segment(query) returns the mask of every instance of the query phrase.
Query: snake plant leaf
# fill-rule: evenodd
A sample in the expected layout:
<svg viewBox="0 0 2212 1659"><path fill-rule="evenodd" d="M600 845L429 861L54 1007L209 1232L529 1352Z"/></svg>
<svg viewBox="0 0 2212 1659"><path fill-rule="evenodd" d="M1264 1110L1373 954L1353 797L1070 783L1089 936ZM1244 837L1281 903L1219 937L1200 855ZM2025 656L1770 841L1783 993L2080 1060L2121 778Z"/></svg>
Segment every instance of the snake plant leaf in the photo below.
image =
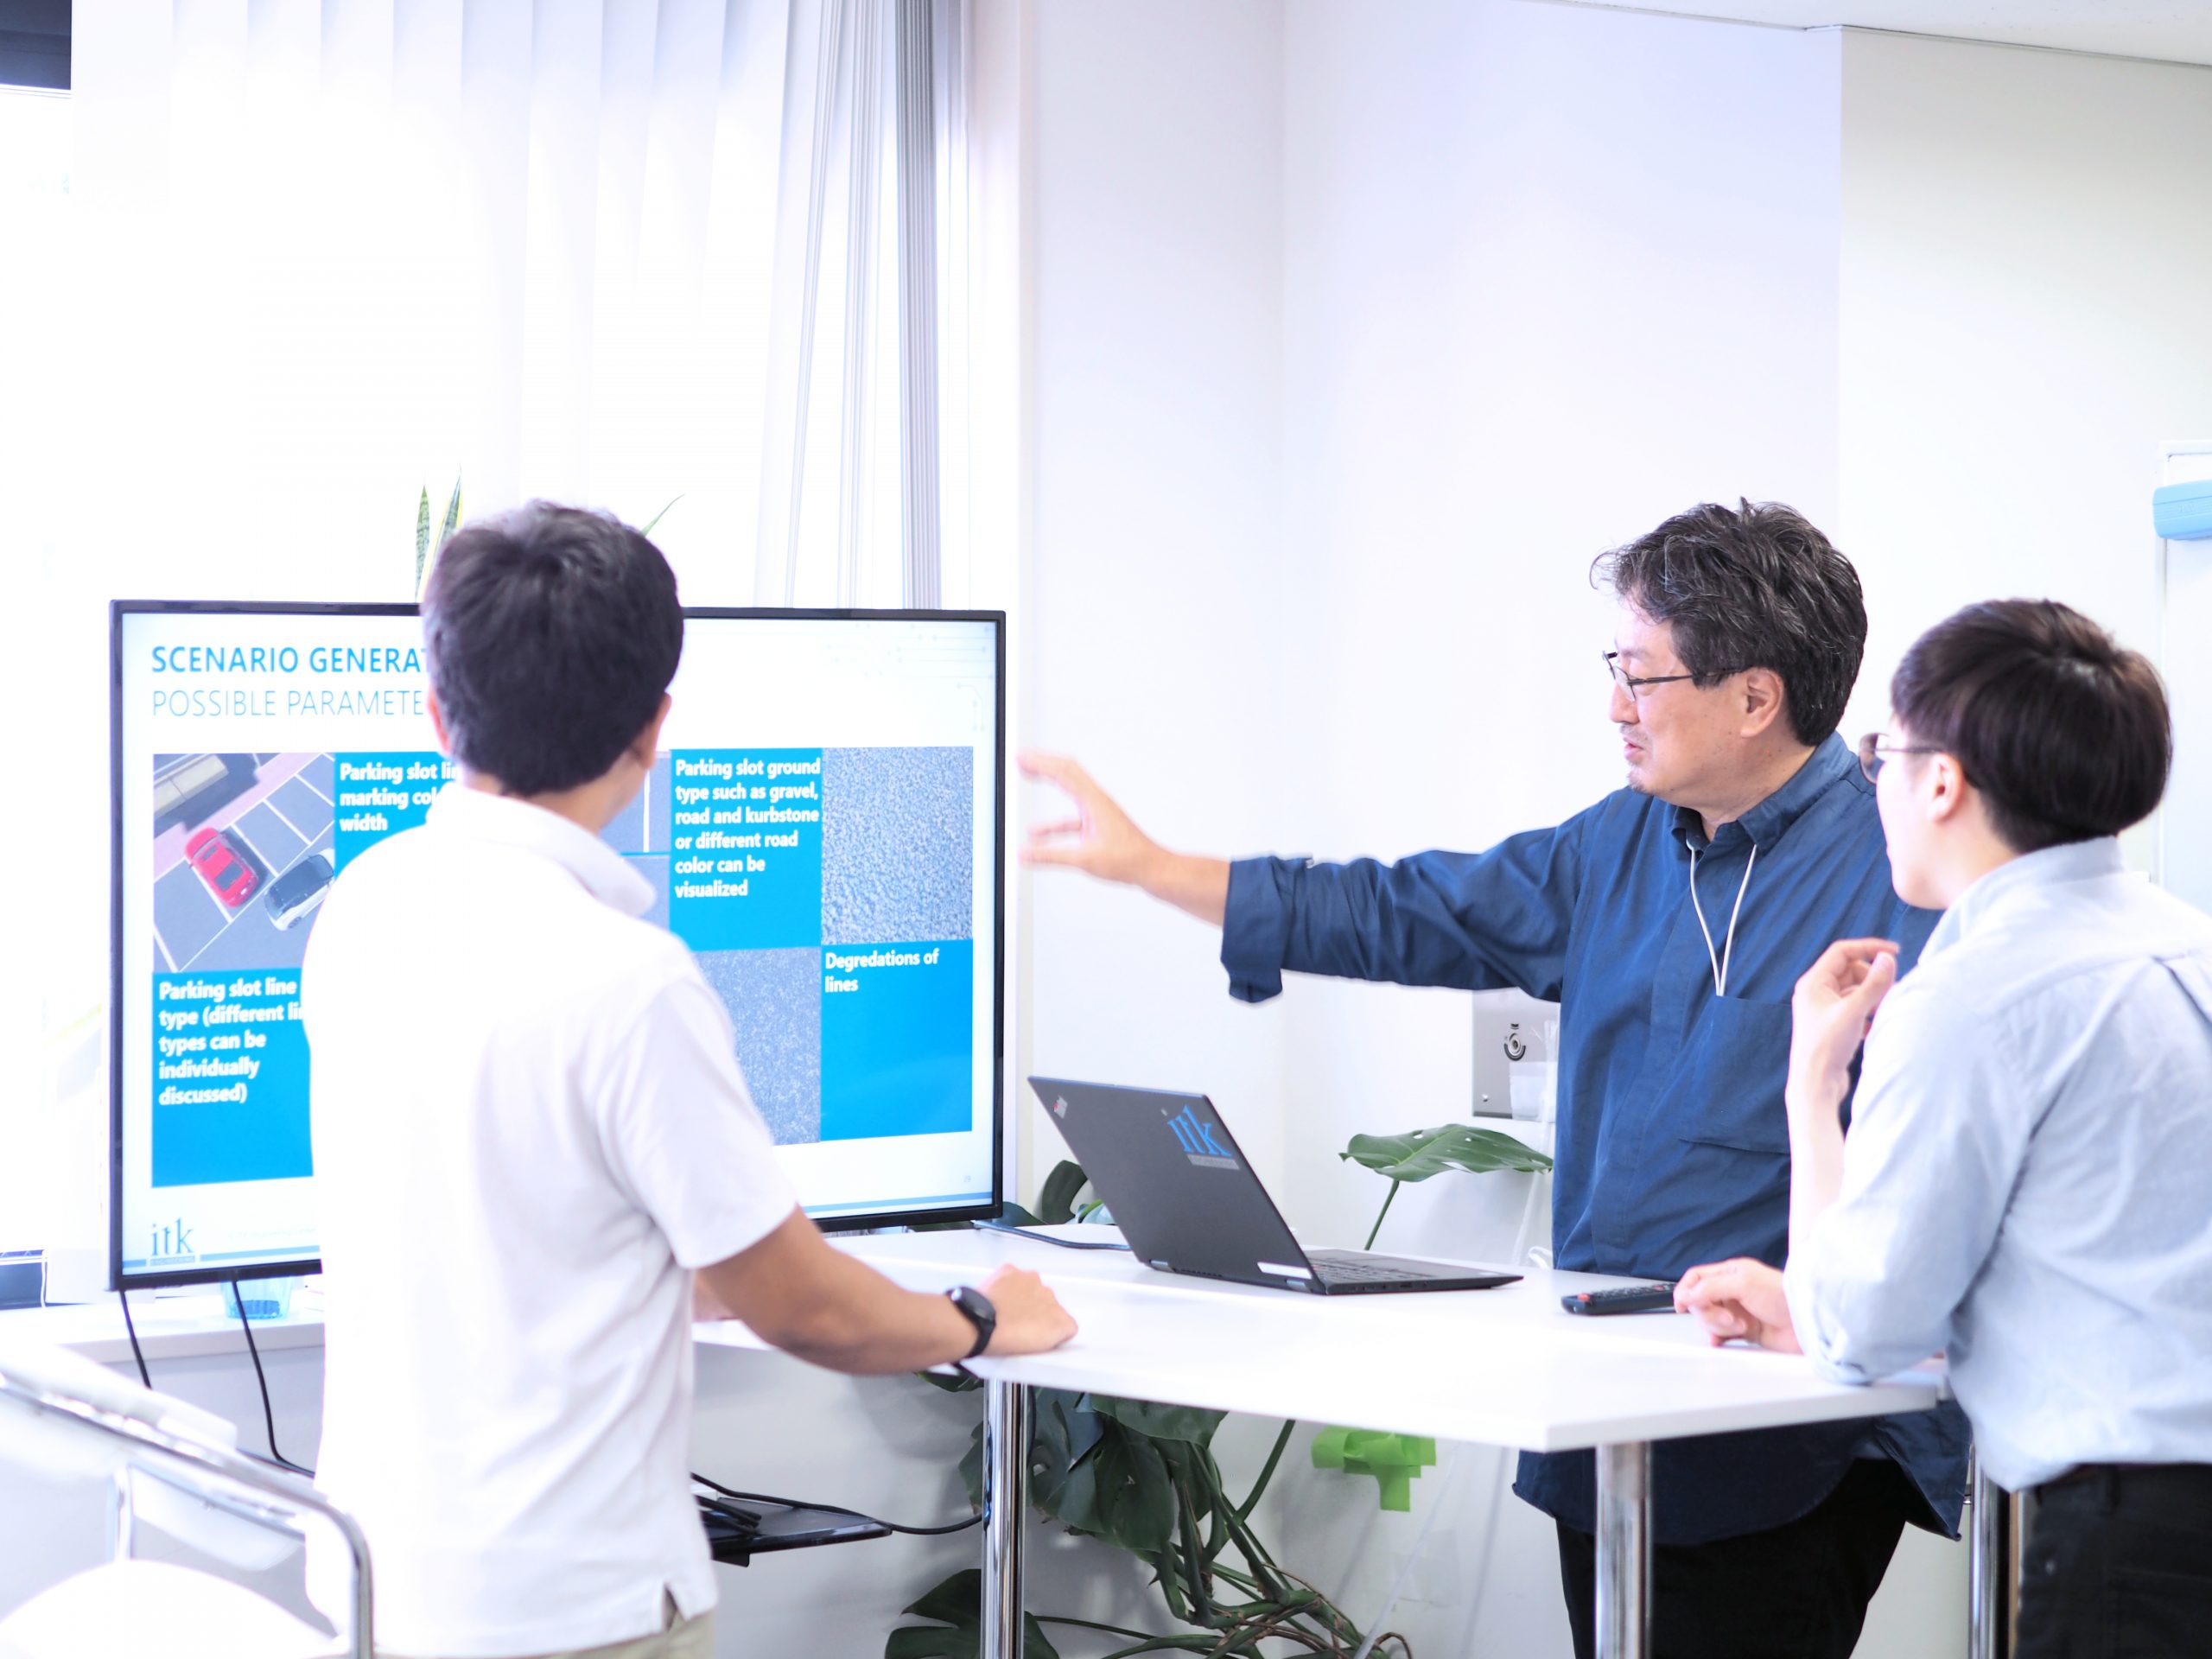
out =
<svg viewBox="0 0 2212 1659"><path fill-rule="evenodd" d="M463 499L461 480L458 475L445 512L436 545L441 551L460 525Z"/></svg>
<svg viewBox="0 0 2212 1659"><path fill-rule="evenodd" d="M1078 1163L1065 1160L1058 1162L1047 1177L1039 1193L1038 1213L1046 1224L1059 1224L1073 1219L1075 1201L1087 1181L1087 1175Z"/></svg>
<svg viewBox="0 0 2212 1659"><path fill-rule="evenodd" d="M1552 1168L1552 1159L1510 1135L1460 1122L1391 1135L1355 1135L1339 1158L1356 1162L1396 1182L1419 1182L1453 1168L1478 1173L1502 1171L1539 1173Z"/></svg>
<svg viewBox="0 0 2212 1659"><path fill-rule="evenodd" d="M1083 1397L1084 1406L1151 1439L1208 1445L1227 1413L1107 1395L1088 1395Z"/></svg>
<svg viewBox="0 0 2212 1659"><path fill-rule="evenodd" d="M415 578L416 592L419 598L423 585L429 545L431 511L428 491L426 484L420 493L416 533L416 553Z"/></svg>
<svg viewBox="0 0 2212 1659"><path fill-rule="evenodd" d="M639 534L649 539L657 525L671 509L683 498L681 493L674 497L640 529Z"/></svg>
<svg viewBox="0 0 2212 1659"><path fill-rule="evenodd" d="M982 1618L982 1576L979 1568L968 1568L950 1575L905 1609L904 1612L936 1622L931 1625L906 1625L891 1631L885 1646L885 1659L979 1659ZM1034 1617L1024 1614L1023 1659L1058 1659L1058 1656Z"/></svg>

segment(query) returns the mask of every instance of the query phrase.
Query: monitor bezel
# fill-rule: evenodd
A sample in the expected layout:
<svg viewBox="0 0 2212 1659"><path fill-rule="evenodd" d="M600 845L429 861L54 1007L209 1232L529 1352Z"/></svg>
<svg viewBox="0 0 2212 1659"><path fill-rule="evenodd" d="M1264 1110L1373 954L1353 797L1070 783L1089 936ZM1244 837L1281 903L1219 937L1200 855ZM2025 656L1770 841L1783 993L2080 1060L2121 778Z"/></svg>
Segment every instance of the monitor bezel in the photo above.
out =
<svg viewBox="0 0 2212 1659"><path fill-rule="evenodd" d="M123 899L124 631L126 616L189 614L389 617L420 616L416 604L376 602L173 600L114 600L110 603L110 909L108 1284L118 1291L303 1276L322 1271L320 1255L283 1261L124 1274L122 1252L124 978ZM995 649L993 834L993 997L990 1067L992 1113L991 1195L988 1203L910 1211L863 1211L817 1219L823 1233L998 1218L1004 1213L1007 1119L1006 1049L1007 613L1004 610L839 607L685 607L683 619L711 620L849 620L985 622L993 626Z"/></svg>

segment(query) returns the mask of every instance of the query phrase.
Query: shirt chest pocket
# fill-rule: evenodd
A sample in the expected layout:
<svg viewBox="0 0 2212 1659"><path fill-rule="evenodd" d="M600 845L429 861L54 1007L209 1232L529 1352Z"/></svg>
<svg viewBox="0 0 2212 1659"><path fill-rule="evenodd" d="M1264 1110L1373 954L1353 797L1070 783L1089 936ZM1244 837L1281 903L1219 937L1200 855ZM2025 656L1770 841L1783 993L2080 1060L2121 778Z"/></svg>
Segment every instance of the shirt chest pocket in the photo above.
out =
<svg viewBox="0 0 2212 1659"><path fill-rule="evenodd" d="M1786 1156L1789 1141L1783 1098L1791 1033L1790 1004L1715 996L1697 1010L1672 1091L1680 1139L1695 1143Z"/></svg>

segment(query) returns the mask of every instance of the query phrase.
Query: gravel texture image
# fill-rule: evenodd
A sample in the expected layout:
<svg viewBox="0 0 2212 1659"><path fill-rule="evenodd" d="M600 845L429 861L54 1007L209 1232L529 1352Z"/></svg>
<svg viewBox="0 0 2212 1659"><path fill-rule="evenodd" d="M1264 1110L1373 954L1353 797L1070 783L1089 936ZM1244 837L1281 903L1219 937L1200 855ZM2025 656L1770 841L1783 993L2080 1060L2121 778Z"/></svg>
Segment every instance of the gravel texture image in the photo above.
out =
<svg viewBox="0 0 2212 1659"><path fill-rule="evenodd" d="M757 1105L779 1145L812 1143L821 1140L821 952L810 948L700 952L696 957L705 979L728 1007L734 1027L736 1056Z"/></svg>
<svg viewBox="0 0 2212 1659"><path fill-rule="evenodd" d="M822 940L825 945L968 939L973 932L974 835L973 751L966 747L876 747L823 750Z"/></svg>

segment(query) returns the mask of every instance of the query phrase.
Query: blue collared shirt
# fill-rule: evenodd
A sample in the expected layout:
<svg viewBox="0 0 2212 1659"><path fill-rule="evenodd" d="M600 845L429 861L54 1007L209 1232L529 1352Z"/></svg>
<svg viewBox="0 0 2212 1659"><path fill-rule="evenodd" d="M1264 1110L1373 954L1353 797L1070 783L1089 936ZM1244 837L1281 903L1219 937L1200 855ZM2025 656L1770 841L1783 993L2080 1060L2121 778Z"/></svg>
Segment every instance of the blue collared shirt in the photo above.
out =
<svg viewBox="0 0 2212 1659"><path fill-rule="evenodd" d="M1914 976L1891 993L1870 1033L1840 1197L1793 1255L1784 1279L1801 1345L1829 1376L1853 1381L1886 1374L1942 1348L1992 1479L2017 1491L2085 1463L2212 1463L2212 919L2125 870L2117 842L2103 838L2021 856L1980 878L1942 918Z"/></svg>
<svg viewBox="0 0 2212 1659"><path fill-rule="evenodd" d="M1896 939L1910 968L1936 920L1895 898L1872 792L1847 744L1832 734L1784 786L1706 842L1698 815L1624 789L1555 828L1516 835L1486 853L1421 853L1392 864L1255 859L1232 867L1221 953L1235 995L1253 1001L1279 994L1284 970L1471 989L1517 988L1560 1004L1561 1043L1552 1238L1559 1268L1672 1280L1698 1263L1747 1255L1781 1267L1787 1243L1789 1164L1784 1093L1794 982L1834 939L1872 936ZM1807 1513L1827 1495L1868 1441L1904 1465L1929 1506L1922 1521L1955 1535L1966 1468L1964 1419L1951 1406L1910 1416L1664 1442L1656 1447L1654 1486L1659 1541L1689 1544L1773 1528ZM1593 1529L1594 1471L1587 1452L1523 1456L1516 1492L1572 1526ZM1727 954L1726 995L1716 993L1714 955ZM1706 926L1691 905L1692 849Z"/></svg>

